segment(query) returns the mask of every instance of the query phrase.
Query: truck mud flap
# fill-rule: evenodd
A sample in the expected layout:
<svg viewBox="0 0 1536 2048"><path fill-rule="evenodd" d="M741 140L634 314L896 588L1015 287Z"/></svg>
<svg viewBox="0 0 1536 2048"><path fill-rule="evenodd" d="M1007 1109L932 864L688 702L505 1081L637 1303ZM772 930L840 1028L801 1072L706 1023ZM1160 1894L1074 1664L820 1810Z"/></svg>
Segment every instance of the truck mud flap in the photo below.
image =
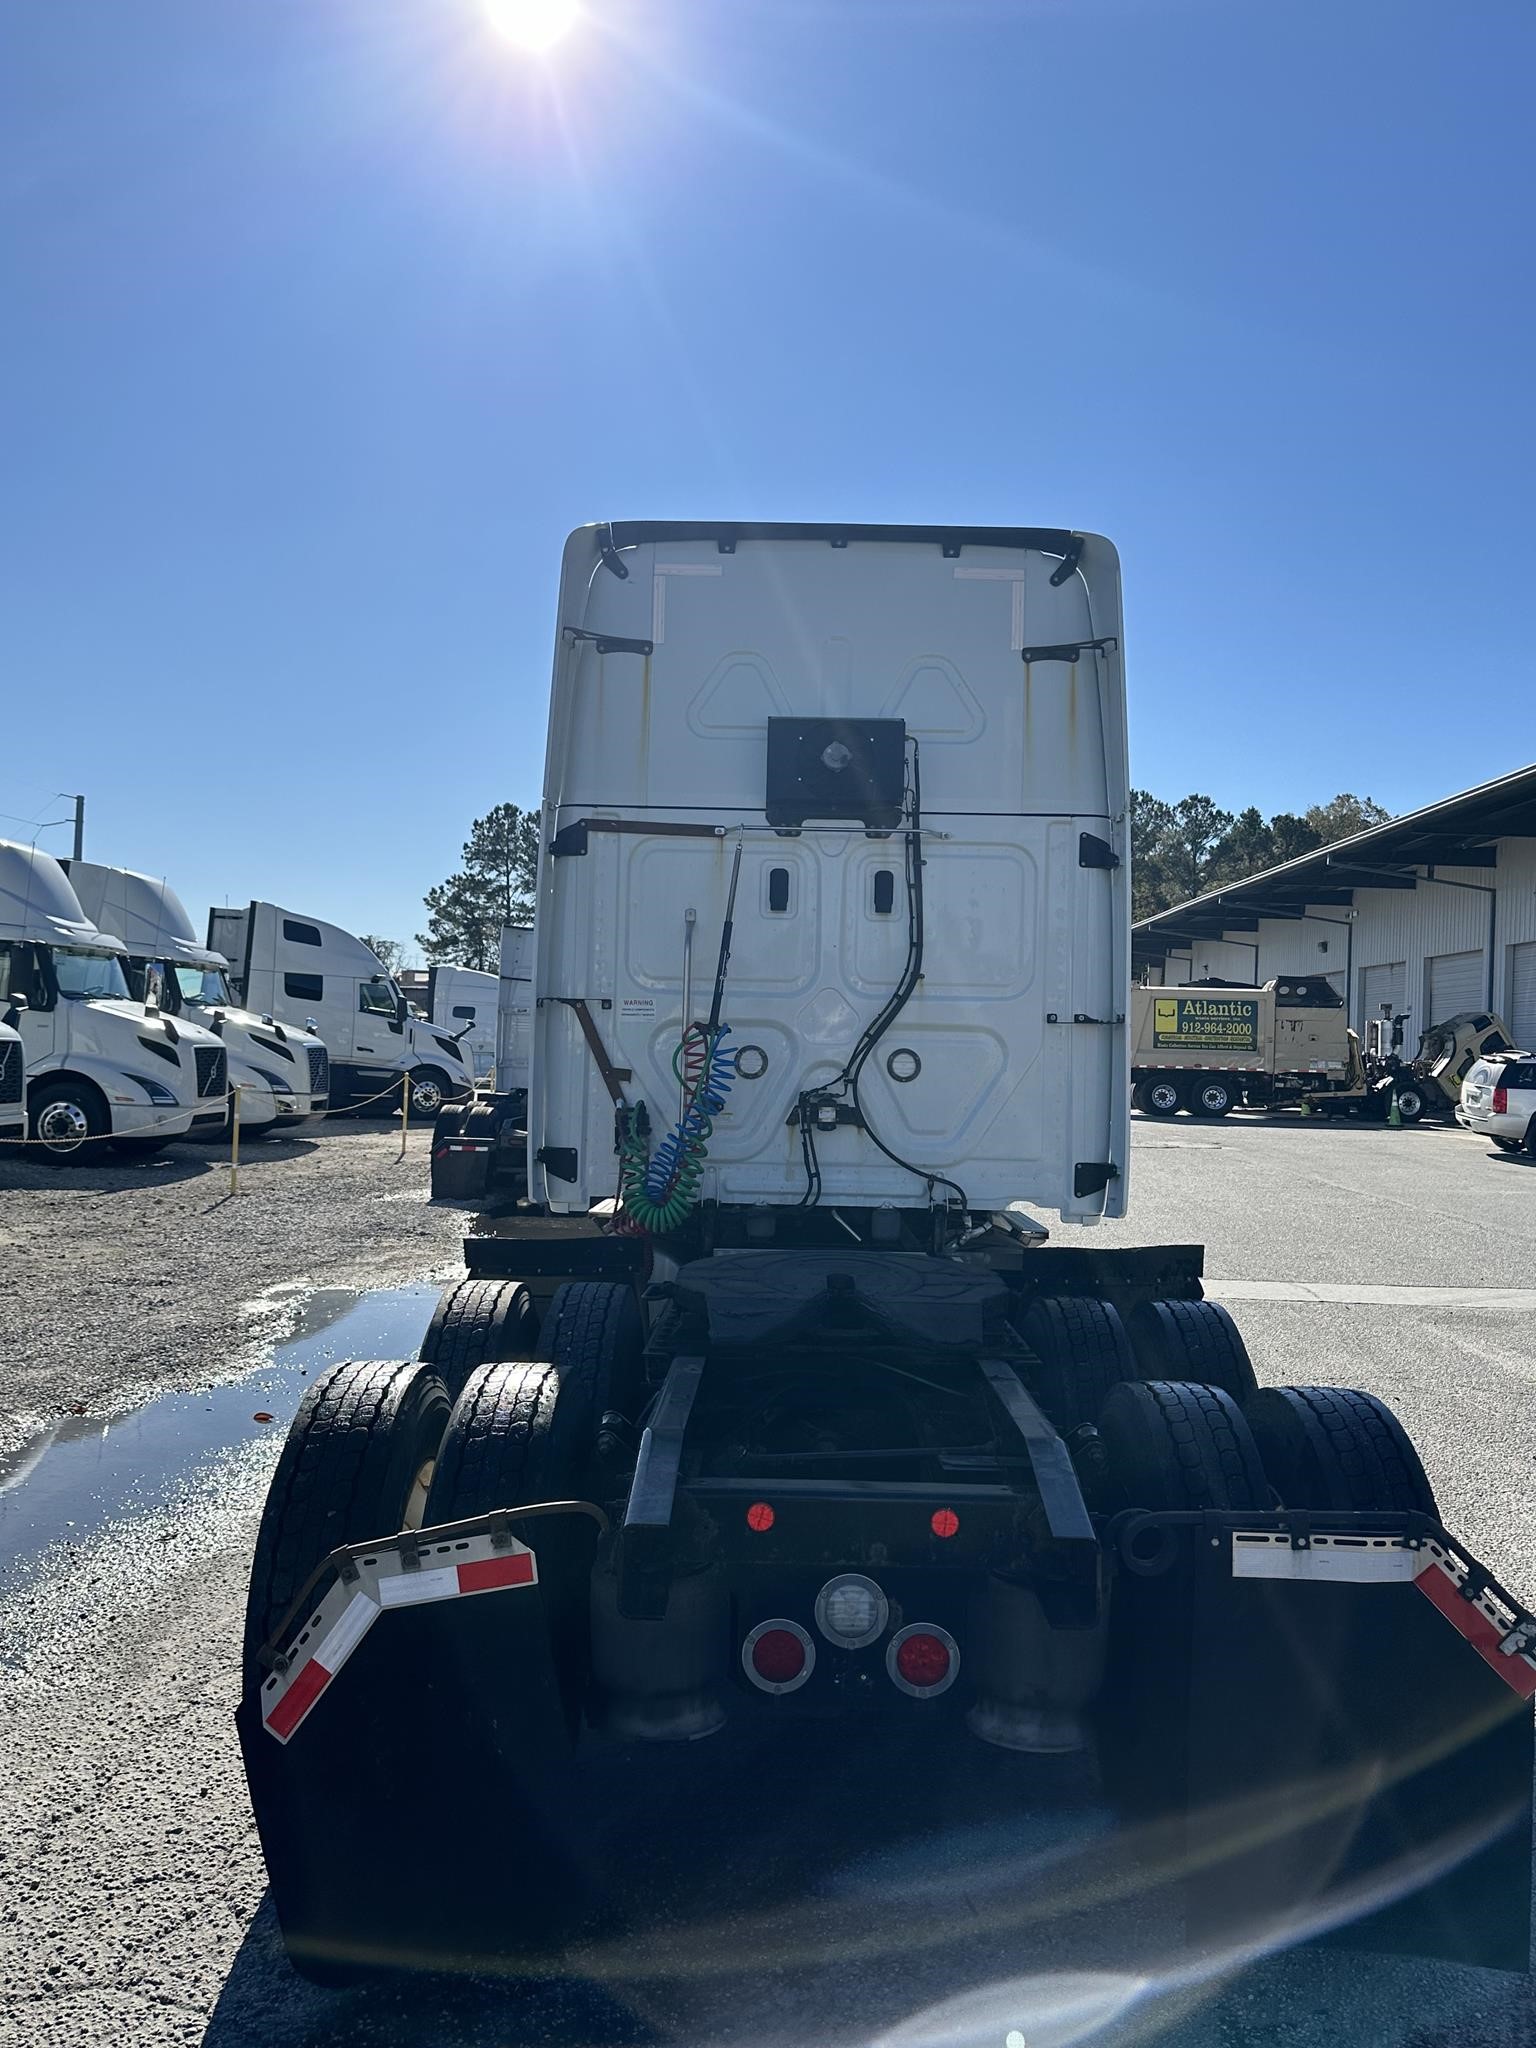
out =
<svg viewBox="0 0 1536 2048"><path fill-rule="evenodd" d="M1162 1862L1182 1879L1190 1937L1198 1946L1237 1953L1313 1939L1524 1972L1529 1960L1536 1624L1444 1531L1422 1516L1137 1514L1116 1518L1111 1687L1103 1750L1107 1782L1140 1816Z"/></svg>
<svg viewBox="0 0 1536 2048"><path fill-rule="evenodd" d="M380 1969L538 1971L556 1946L601 1909L564 1790L572 1741L533 1550L481 1522L473 1535L432 1532L342 1554L310 1591L311 1607L276 1638L277 1668L250 1674L236 1718L250 1793L284 1941L297 1966L324 1979Z"/></svg>

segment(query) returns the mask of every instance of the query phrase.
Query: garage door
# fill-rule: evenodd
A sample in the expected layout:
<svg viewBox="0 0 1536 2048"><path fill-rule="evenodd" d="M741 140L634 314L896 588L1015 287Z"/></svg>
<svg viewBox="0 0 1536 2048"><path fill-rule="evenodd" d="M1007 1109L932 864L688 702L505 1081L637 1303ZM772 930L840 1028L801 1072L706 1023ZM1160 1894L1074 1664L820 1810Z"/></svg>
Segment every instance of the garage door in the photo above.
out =
<svg viewBox="0 0 1536 2048"><path fill-rule="evenodd" d="M1400 961L1364 967L1361 971L1361 1010L1362 1028L1383 1015L1394 1016L1405 1012L1406 962Z"/></svg>
<svg viewBox="0 0 1536 2048"><path fill-rule="evenodd" d="M1458 1014L1483 1009L1485 994L1485 964L1481 950L1431 957L1427 962L1428 1015L1425 1026L1441 1023Z"/></svg>
<svg viewBox="0 0 1536 2048"><path fill-rule="evenodd" d="M1507 1020L1517 1046L1524 1050L1536 1049L1536 943L1524 943L1511 947L1510 1012Z"/></svg>

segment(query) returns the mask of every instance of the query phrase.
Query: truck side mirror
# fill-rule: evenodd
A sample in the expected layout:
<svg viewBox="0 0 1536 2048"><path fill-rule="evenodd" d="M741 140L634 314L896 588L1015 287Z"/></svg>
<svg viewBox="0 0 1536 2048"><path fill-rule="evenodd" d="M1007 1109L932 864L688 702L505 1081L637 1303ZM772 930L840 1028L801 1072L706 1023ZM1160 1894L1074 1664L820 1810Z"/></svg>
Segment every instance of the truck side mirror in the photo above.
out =
<svg viewBox="0 0 1536 2048"><path fill-rule="evenodd" d="M407 1021L409 1014L409 1008L406 998L403 993L396 996L396 1022L402 1026Z"/></svg>
<svg viewBox="0 0 1536 2048"><path fill-rule="evenodd" d="M28 999L24 994L16 993L9 998L9 1005L2 1021L14 1030L19 1027L21 1014L29 1010L30 1006Z"/></svg>

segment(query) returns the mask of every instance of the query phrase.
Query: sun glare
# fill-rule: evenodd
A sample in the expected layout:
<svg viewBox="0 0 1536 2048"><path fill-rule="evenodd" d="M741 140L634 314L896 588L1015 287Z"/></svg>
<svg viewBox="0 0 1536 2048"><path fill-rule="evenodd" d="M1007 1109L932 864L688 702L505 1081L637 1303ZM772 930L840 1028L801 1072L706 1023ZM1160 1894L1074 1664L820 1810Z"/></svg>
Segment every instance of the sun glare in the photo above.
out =
<svg viewBox="0 0 1536 2048"><path fill-rule="evenodd" d="M582 13L577 0L483 0L485 13L492 26L507 40L527 50L538 52L550 49L576 25Z"/></svg>

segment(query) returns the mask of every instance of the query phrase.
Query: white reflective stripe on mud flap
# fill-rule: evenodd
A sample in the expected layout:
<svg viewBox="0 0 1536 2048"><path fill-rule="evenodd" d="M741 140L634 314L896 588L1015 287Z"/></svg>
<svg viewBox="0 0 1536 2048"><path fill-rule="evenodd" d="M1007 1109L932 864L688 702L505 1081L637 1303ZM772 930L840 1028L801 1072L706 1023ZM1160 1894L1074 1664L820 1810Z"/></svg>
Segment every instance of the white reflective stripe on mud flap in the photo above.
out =
<svg viewBox="0 0 1536 2048"><path fill-rule="evenodd" d="M1236 1532L1231 1540L1233 1577L1319 1583L1394 1584L1412 1582L1488 1665L1522 1700L1536 1698L1536 1624L1527 1635L1526 1616L1505 1609L1496 1596L1486 1592L1469 1601L1461 1592L1467 1575L1459 1560L1431 1537L1416 1551L1394 1538L1313 1534L1306 1548L1295 1549L1285 1532Z"/></svg>
<svg viewBox="0 0 1536 2048"><path fill-rule="evenodd" d="M452 1565L438 1569L410 1571L380 1577L378 1591L380 1604L385 1607L403 1606L456 1597L460 1591L457 1571Z"/></svg>
<svg viewBox="0 0 1536 2048"><path fill-rule="evenodd" d="M1346 1583L1399 1583L1413 1580L1426 1562L1423 1552L1411 1551L1394 1538L1313 1535L1307 1548L1297 1549L1284 1532L1235 1532L1233 1536L1233 1576L1241 1578Z"/></svg>
<svg viewBox="0 0 1536 2048"><path fill-rule="evenodd" d="M398 1608L538 1584L536 1554L519 1542L497 1542L487 1533L436 1544L419 1539L420 1556L445 1558L448 1562L407 1571L397 1548L386 1545L356 1563L356 1579L334 1582L317 1606L300 1642L288 1645L289 1668L264 1680L261 1693L263 1724L276 1740L285 1744L305 1720L333 1678L386 1608Z"/></svg>
<svg viewBox="0 0 1536 2048"><path fill-rule="evenodd" d="M315 1652L334 1675L350 1655L378 1615L379 1604L365 1592L360 1591L354 1594L335 1625L317 1646Z"/></svg>

